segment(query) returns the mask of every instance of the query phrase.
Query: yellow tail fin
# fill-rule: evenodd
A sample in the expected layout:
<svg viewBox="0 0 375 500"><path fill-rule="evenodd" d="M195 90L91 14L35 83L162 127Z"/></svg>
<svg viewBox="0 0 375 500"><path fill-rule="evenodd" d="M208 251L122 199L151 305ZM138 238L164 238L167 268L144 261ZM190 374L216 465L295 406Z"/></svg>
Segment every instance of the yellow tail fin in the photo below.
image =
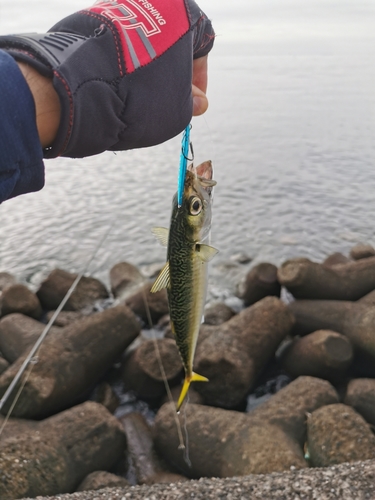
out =
<svg viewBox="0 0 375 500"><path fill-rule="evenodd" d="M176 409L178 413L186 396L191 382L208 382L208 379L205 377L200 375L193 372L191 376L186 376L184 382L178 401Z"/></svg>

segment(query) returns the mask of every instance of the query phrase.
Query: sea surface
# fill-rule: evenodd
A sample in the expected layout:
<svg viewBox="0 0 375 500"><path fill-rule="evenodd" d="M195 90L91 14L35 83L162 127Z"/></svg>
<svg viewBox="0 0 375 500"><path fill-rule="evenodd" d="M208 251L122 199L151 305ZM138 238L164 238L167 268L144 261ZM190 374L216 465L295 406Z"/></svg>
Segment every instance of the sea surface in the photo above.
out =
<svg viewBox="0 0 375 500"><path fill-rule="evenodd" d="M209 61L209 111L202 117L193 119L192 137L196 164L209 158L213 161L216 181L211 243L221 251L211 265L211 294L218 297L230 294L234 285L228 275L244 274L248 267L232 268L228 263L234 254L244 253L253 259L252 264L266 260L278 265L288 258L298 256L319 260L336 251L347 253L358 242L375 243L375 2L356 0L202 0L198 3L213 21L217 36ZM151 227L169 224L171 200L176 189L180 147L180 136L157 147L114 154L110 152L80 160L60 158L46 161L46 186L42 191L7 201L0 206L0 271L12 272L21 281L36 286L49 271L56 267L77 272L83 270L99 242L110 229L88 270L108 285L108 271L115 263L126 260L143 268L165 260L165 251L155 240L150 231ZM81 0L59 2L55 0L0 0L0 34L22 32L45 31L59 19L87 5Z"/></svg>

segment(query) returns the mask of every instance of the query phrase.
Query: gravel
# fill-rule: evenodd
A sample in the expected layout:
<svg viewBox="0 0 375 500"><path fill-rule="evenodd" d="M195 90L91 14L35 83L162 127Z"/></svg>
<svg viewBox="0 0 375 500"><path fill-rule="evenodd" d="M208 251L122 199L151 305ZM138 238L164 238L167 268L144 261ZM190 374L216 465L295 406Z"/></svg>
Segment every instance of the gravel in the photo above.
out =
<svg viewBox="0 0 375 500"><path fill-rule="evenodd" d="M309 468L287 472L219 479L215 478L203 478L182 483L164 484L157 484L150 486L135 486L124 488L107 488L100 490L58 495L50 497L36 497L41 500L165 500L195 499L208 500L212 499L241 500L266 499L289 500L309 499L324 500L336 499L345 500L364 499L375 500L375 459L369 461L342 464L326 468Z"/></svg>

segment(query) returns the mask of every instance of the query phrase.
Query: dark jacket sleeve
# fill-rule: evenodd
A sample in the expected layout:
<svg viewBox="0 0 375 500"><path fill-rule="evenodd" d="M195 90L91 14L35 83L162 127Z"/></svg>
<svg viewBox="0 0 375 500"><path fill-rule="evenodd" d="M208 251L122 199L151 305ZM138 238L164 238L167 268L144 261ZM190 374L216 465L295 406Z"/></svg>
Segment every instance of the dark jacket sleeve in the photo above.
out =
<svg viewBox="0 0 375 500"><path fill-rule="evenodd" d="M5 52L0 50L0 203L10 198L30 192L40 190L44 184L44 174L43 153L36 126L35 109L34 101L29 88L22 74L13 58Z"/></svg>

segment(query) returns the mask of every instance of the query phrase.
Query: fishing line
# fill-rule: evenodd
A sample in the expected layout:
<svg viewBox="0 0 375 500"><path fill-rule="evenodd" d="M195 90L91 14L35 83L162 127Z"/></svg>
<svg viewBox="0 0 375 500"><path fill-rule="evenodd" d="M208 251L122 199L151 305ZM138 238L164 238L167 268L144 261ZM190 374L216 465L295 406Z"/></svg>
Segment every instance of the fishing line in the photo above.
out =
<svg viewBox="0 0 375 500"><path fill-rule="evenodd" d="M167 394L169 400L173 405L175 404L173 398L166 375L163 364L155 333L153 330L153 324L149 307L148 305L146 293L144 287L142 287L143 298L145 306L147 318L151 329L152 329L152 337L159 367ZM176 425L178 435L179 443L178 449L182 449L185 450L185 446L182 433L181 425L179 421L178 416L176 412L174 412L174 417Z"/></svg>
<svg viewBox="0 0 375 500"><path fill-rule="evenodd" d="M88 269L97 254L97 253L112 229L114 224L114 220L108 229L99 241L81 273L79 273L51 318L36 342L25 359L17 373L6 391L0 401L0 412L10 396L32 360L35 362L30 365L30 371L27 377L28 378L33 368L37 361L37 354L42 344L50 330L56 319L74 291L81 279ZM10 409L7 414L6 420L8 420L21 394L22 390L20 391L18 391L12 404ZM4 426L3 425L0 431L0 437L3 430ZM26 383L21 384L22 389Z"/></svg>
<svg viewBox="0 0 375 500"><path fill-rule="evenodd" d="M183 457L185 462L191 469L192 465L192 464L190 460L189 451L189 441L187 425L187 414L186 412L187 406L190 400L190 396L188 392L186 399L186 403L184 404L183 413L184 428L185 438L185 443L184 455Z"/></svg>
<svg viewBox="0 0 375 500"><path fill-rule="evenodd" d="M3 423L0 428L0 441L3 432L13 410L18 401L19 398L28 380L30 375L33 368L33 365L31 360L30 364L29 369L25 376L13 401L8 412L4 419Z"/></svg>

